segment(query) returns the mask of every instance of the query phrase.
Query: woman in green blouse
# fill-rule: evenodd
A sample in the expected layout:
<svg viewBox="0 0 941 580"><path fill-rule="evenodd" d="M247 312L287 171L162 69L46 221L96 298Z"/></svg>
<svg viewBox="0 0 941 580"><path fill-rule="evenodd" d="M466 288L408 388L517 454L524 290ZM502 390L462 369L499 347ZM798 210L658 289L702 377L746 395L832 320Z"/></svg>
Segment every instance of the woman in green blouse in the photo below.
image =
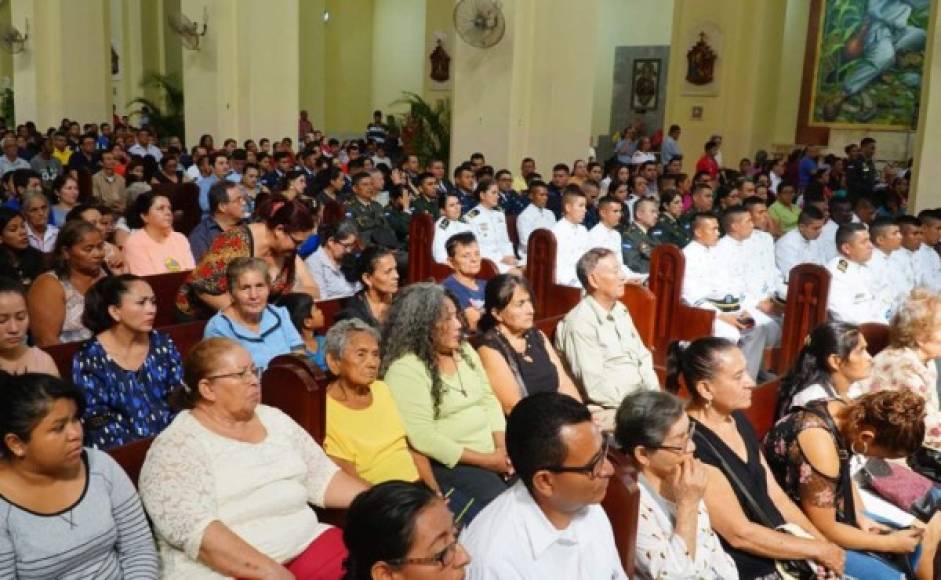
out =
<svg viewBox="0 0 941 580"><path fill-rule="evenodd" d="M499 403L490 387L485 370L476 352L464 339L464 325L455 299L439 286L429 283L411 284L397 296L389 311L383 336L384 353L380 373L390 388L397 405L412 447L431 459L434 475L442 489L453 488L474 499L473 512L479 510L506 488L506 479L512 476L513 471L506 453L504 438L505 420Z"/></svg>

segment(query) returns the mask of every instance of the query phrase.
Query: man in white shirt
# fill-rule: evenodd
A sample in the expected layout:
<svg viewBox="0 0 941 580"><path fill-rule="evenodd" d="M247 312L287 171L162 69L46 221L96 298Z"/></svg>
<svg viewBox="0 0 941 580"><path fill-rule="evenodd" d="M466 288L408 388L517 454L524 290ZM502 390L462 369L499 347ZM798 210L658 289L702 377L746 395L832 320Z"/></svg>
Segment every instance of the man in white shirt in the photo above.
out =
<svg viewBox="0 0 941 580"><path fill-rule="evenodd" d="M832 197L829 203L829 211L830 215L829 220L825 223L820 236L820 243L827 264L840 255L836 243L836 233L839 227L844 224L853 222L855 217L852 208L852 202L848 199L844 197Z"/></svg>
<svg viewBox="0 0 941 580"><path fill-rule="evenodd" d="M899 248L889 258L890 267L894 270L894 274L905 296L916 286L931 286L930 273L922 270L921 265L921 258L919 254L924 238L922 222L916 217L908 215L904 215L896 218L895 222L899 227L901 240Z"/></svg>
<svg viewBox="0 0 941 580"><path fill-rule="evenodd" d="M508 419L506 433L507 451L520 480L484 508L461 536L461 543L472 558L466 574L470 580L545 580L549 579L627 580L616 548L610 522L600 505L615 470L607 459L607 442L584 405L568 396L554 392L533 394L517 403Z"/></svg>
<svg viewBox="0 0 941 580"><path fill-rule="evenodd" d="M621 221L623 212L623 204L612 196L608 195L603 197L598 201L599 221L588 233L588 248L606 248L621 258L624 275L629 278L637 278L644 281L648 276L633 272L623 261L622 235L617 228Z"/></svg>
<svg viewBox="0 0 941 580"><path fill-rule="evenodd" d="M781 327L764 312L772 308L767 299L756 301L747 296L745 281L732 274L723 252L718 249L719 233L718 219L714 215L699 213L692 220L693 239L683 250L686 264L682 290L682 300L693 306L717 312L713 328L714 336L726 338L740 347L747 361L749 374L756 380L761 369L765 347L776 345L780 339Z"/></svg>
<svg viewBox="0 0 941 580"><path fill-rule="evenodd" d="M143 128L137 132L137 143L129 148L127 152L130 155L134 155L142 157L149 155L153 157L155 162L159 163L162 158L162 153L159 148L152 144L150 130Z"/></svg>
<svg viewBox="0 0 941 580"><path fill-rule="evenodd" d="M935 248L941 238L941 222L934 210L923 210L917 215L923 226L924 242L918 250L918 267L923 280L922 284L937 292L941 292L941 258Z"/></svg>
<svg viewBox="0 0 941 580"><path fill-rule="evenodd" d="M565 187L562 202L562 218L553 226L552 231L556 239L556 249L555 282L566 286L581 287L576 274L576 264L580 257L590 248L587 229L581 224L586 212L586 199L578 185L570 184Z"/></svg>
<svg viewBox="0 0 941 580"><path fill-rule="evenodd" d="M867 228L863 224L849 223L841 226L837 232L836 241L841 255L829 262L827 267L831 274L831 282L828 300L828 309L832 318L837 321L858 324L868 322L889 323L892 299L881 290L874 287L871 270L867 266L873 253Z"/></svg>
<svg viewBox="0 0 941 580"><path fill-rule="evenodd" d="M873 287L877 294L881 294L889 297L891 301L890 311L893 315L897 307L912 288L911 282L906 280L896 268L891 257L899 253L902 243L902 236L898 225L890 218L881 218L873 222L869 229L870 240L874 248L870 259L865 266L870 270Z"/></svg>
<svg viewBox="0 0 941 580"><path fill-rule="evenodd" d="M555 214L547 208L548 198L548 189L545 183L537 180L530 183L529 190L530 204L517 216L517 231L519 239L518 254L524 261L526 256L528 240L532 232L538 229L552 229L556 222Z"/></svg>
<svg viewBox="0 0 941 580"><path fill-rule="evenodd" d="M742 206L735 206L728 209L722 216L723 228L726 234L718 242L718 249L724 256L730 272L733 277L743 282L747 305L756 305L768 316L776 317L778 313L772 308L771 299L777 297L783 300L786 296L786 287L783 279L776 267L773 249L754 227L750 212Z"/></svg>
<svg viewBox="0 0 941 580"><path fill-rule="evenodd" d="M825 221L823 215L817 207L809 206L803 209L799 215L797 227L780 237L775 244L774 254L777 268L787 281L791 269L799 264L808 263L826 266L827 262L821 239Z"/></svg>
<svg viewBox="0 0 941 580"><path fill-rule="evenodd" d="M491 182L485 187L478 187L479 194L478 205L466 214L465 219L478 240L482 257L492 260L497 266L501 273L505 273L520 264L515 255L508 233L505 216L499 205L499 190L495 182Z"/></svg>

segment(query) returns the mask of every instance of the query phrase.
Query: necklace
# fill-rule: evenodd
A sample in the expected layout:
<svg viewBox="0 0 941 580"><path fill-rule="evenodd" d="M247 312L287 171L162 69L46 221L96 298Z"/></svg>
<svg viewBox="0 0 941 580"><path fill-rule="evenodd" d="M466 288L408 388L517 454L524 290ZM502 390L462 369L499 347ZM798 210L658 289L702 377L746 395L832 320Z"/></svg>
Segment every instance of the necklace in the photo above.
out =
<svg viewBox="0 0 941 580"><path fill-rule="evenodd" d="M455 364L456 374L458 379L459 385L459 390L462 395L466 398L467 394L466 390L463 384L462 375L461 377L459 362L456 355L452 355Z"/></svg>
<svg viewBox="0 0 941 580"><path fill-rule="evenodd" d="M73 517L73 510L70 508L67 514L60 514L60 518L69 523L70 529L75 529L75 525Z"/></svg>

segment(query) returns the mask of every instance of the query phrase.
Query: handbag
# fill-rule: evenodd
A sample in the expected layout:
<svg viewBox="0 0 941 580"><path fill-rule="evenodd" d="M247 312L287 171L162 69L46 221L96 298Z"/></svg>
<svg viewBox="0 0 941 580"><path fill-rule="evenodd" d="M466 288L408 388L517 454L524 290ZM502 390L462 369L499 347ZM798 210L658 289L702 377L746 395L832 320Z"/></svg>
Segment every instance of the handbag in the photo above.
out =
<svg viewBox="0 0 941 580"><path fill-rule="evenodd" d="M902 466L890 463L880 458L870 458L861 472L862 479L867 486L881 497L897 507L922 519L924 515L929 519L934 510L927 514L915 513L935 506L936 502L932 500L934 487L932 481L922 475ZM916 505L920 506L920 510L913 509Z"/></svg>
<svg viewBox="0 0 941 580"><path fill-rule="evenodd" d="M936 483L941 484L941 452L922 446L913 455L908 458L909 467L916 472L930 479Z"/></svg>
<svg viewBox="0 0 941 580"><path fill-rule="evenodd" d="M763 526L799 537L813 539L813 536L795 524L787 523L777 526L772 523L771 519L750 493L749 489L738 477L724 458L701 432L694 432L697 445L702 444L709 448L713 455L719 459L720 469L729 481L733 488L740 492L745 499L749 508ZM827 572L826 568L812 561L806 560L775 560L775 567L783 580L815 580L821 577L825 577Z"/></svg>

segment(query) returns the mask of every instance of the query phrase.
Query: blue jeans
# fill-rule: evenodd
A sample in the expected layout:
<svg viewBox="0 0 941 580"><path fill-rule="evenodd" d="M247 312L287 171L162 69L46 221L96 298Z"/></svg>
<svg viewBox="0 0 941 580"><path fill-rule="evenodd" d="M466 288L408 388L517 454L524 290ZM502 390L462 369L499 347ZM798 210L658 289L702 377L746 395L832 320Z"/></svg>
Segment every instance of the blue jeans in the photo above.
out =
<svg viewBox="0 0 941 580"><path fill-rule="evenodd" d="M862 580L895 580L904 579L903 573L890 565L885 561L874 557L866 553L847 550L844 571L845 576ZM921 554L921 545L919 545L913 553L908 557L913 570L916 568Z"/></svg>

